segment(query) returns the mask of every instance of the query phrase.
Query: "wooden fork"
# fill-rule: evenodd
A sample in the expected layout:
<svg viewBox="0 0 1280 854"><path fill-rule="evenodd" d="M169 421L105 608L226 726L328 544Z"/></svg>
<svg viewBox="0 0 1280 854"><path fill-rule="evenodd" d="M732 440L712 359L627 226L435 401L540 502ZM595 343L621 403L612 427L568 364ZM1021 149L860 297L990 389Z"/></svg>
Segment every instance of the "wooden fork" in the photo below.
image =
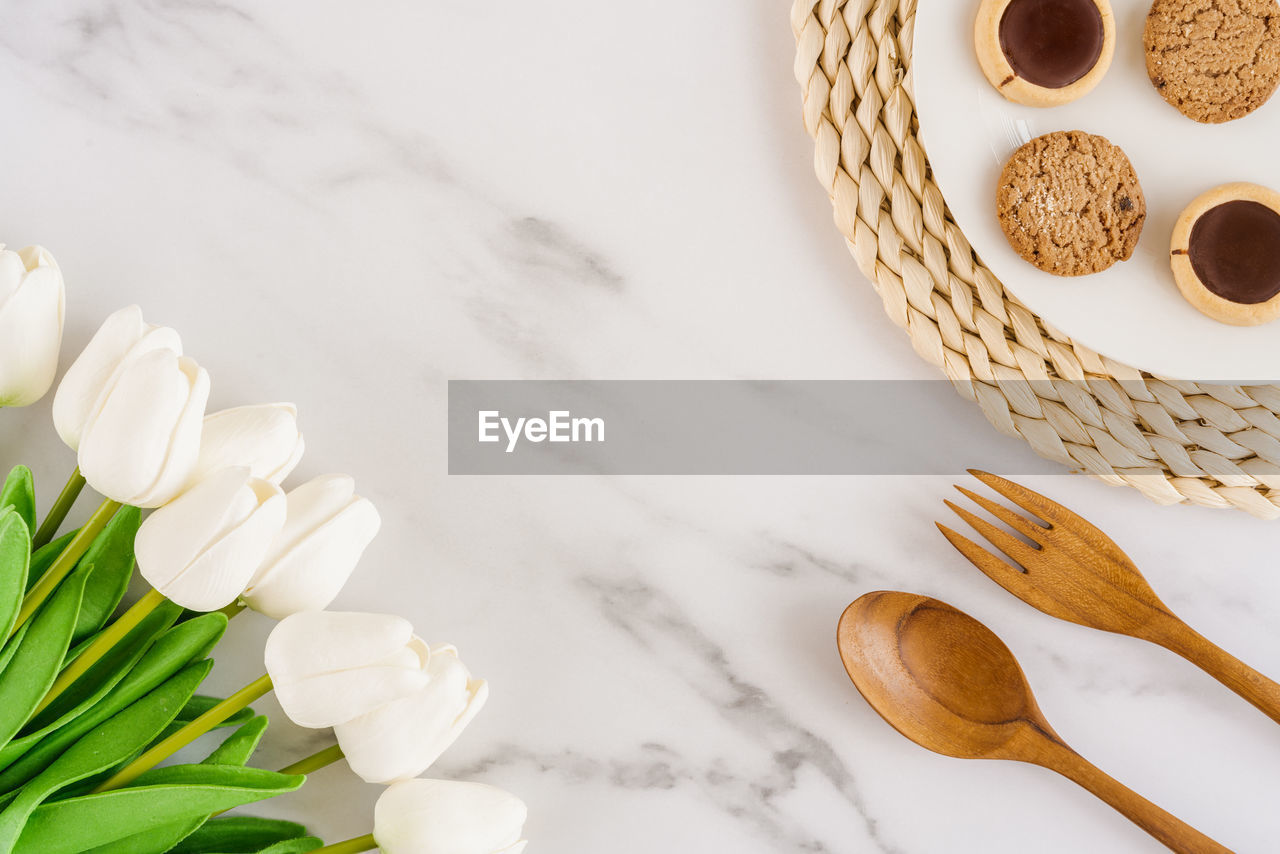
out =
<svg viewBox="0 0 1280 854"><path fill-rule="evenodd" d="M997 584L1038 610L1069 622L1153 642L1189 660L1280 724L1280 685L1235 658L1192 629L1162 602L1128 556L1101 530L1061 505L1012 481L984 472L970 470L970 474L1013 503L1039 518L1043 525L957 484L958 491L1035 544L1031 545L952 502L944 502L983 537L1017 564L1013 566L960 534L938 523L939 530L960 552Z"/></svg>

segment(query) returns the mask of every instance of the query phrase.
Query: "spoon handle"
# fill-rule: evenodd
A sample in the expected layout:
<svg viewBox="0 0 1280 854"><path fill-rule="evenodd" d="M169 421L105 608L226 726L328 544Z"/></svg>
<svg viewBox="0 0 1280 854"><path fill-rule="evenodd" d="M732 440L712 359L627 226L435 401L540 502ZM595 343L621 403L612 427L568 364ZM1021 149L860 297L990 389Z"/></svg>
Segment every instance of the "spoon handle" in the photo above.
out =
<svg viewBox="0 0 1280 854"><path fill-rule="evenodd" d="M1180 620L1157 643L1189 661L1245 699L1273 720L1280 724L1280 685L1217 646Z"/></svg>
<svg viewBox="0 0 1280 854"><path fill-rule="evenodd" d="M1042 763L1081 786L1108 804L1170 849L1181 854L1233 854L1230 850L1136 793L1102 771L1063 744L1062 749L1053 751L1052 761Z"/></svg>

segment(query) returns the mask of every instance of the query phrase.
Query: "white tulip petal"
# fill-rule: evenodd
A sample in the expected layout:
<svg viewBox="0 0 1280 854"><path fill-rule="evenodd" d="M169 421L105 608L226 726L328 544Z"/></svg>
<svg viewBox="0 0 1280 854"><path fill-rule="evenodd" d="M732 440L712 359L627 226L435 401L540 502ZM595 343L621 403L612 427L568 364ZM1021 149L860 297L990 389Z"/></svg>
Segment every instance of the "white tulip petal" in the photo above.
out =
<svg viewBox="0 0 1280 854"><path fill-rule="evenodd" d="M142 523L134 544L140 572L153 587L174 602L192 610L209 611L225 607L237 598L285 519L284 494L273 484L251 477L247 468L225 469L154 512Z"/></svg>
<svg viewBox="0 0 1280 854"><path fill-rule="evenodd" d="M17 251L17 252L26 270L31 271L39 267L52 267L57 269L57 265L52 255L45 249L38 245L29 245Z"/></svg>
<svg viewBox="0 0 1280 854"><path fill-rule="evenodd" d="M527 817L527 807L518 798L498 788L479 783L417 779L395 783L388 787L376 803L373 834L380 848L387 854L512 854L523 850L522 830Z"/></svg>
<svg viewBox="0 0 1280 854"><path fill-rule="evenodd" d="M271 550L266 562L272 564L316 530L334 517L355 498L355 481L349 475L327 474L313 478L288 492L289 513L285 528Z"/></svg>
<svg viewBox="0 0 1280 854"><path fill-rule="evenodd" d="M227 469L196 486L172 502L158 509L144 520L135 538L135 551L141 574L154 587L159 588L168 583L200 554L210 542L214 542L247 518L255 506L243 492L250 479L248 469Z"/></svg>
<svg viewBox="0 0 1280 854"><path fill-rule="evenodd" d="M86 424L79 453L81 469L91 485L110 497L123 502L151 488L168 455L172 426L178 422L190 399L191 383L177 367L178 356L171 351L156 351L141 358L120 376L108 394L103 395Z"/></svg>
<svg viewBox="0 0 1280 854"><path fill-rule="evenodd" d="M97 401L82 434L78 457L82 473L92 487L112 500L144 507L155 507L170 501L187 481L198 452L201 425L209 391L209 375L192 360L168 350L148 352L126 367Z"/></svg>
<svg viewBox="0 0 1280 854"><path fill-rule="evenodd" d="M352 771L369 783L388 784L416 777L428 769L455 740L485 704L489 693L487 683L473 679L450 647L432 647L428 673L430 680L424 688L407 697L387 703L366 714L335 727L335 734Z"/></svg>
<svg viewBox="0 0 1280 854"><path fill-rule="evenodd" d="M27 271L27 267L19 254L12 250L4 249L4 245L0 243L0 302L6 300L19 289Z"/></svg>
<svg viewBox="0 0 1280 854"><path fill-rule="evenodd" d="M280 621L268 638L263 657L278 700L290 719L302 726L323 727L336 725L420 689L429 679L426 670L430 654L412 634L412 627L406 619L390 615L344 612L305 611Z"/></svg>
<svg viewBox="0 0 1280 854"><path fill-rule="evenodd" d="M53 401L53 417L56 430L64 442L74 450L78 449L82 433L97 400L109 383L126 364L148 352L167 349L182 354L181 338L172 328L150 326L143 321L141 309L135 305L118 310L107 318L86 347L68 370L58 388Z"/></svg>
<svg viewBox="0 0 1280 854"><path fill-rule="evenodd" d="M281 621L269 635L264 652L266 663L274 682L287 682L315 673L346 669L388 659L404 650L414 640L412 624L400 616L373 613L309 611L295 614Z"/></svg>
<svg viewBox="0 0 1280 854"><path fill-rule="evenodd" d="M158 507L171 501L188 485L199 455L204 417L210 390L210 380L206 371L192 359L183 357L178 360L179 367L189 379L191 386L190 396L177 422L173 425L169 440L169 450L164 466L150 489L138 496L131 503L141 507Z"/></svg>
<svg viewBox="0 0 1280 854"><path fill-rule="evenodd" d="M290 684L275 686L276 698L288 717L299 726L314 728L334 727L368 713L382 705L422 689L428 677L421 671L398 667L370 666L344 671L321 674Z"/></svg>
<svg viewBox="0 0 1280 854"><path fill-rule="evenodd" d="M380 516L370 501L358 498L274 559L269 556L250 582L244 597L246 603L255 610L277 619L305 610L320 610L331 604L352 574L364 551L380 529ZM288 521L280 539L289 536Z"/></svg>
<svg viewBox="0 0 1280 854"><path fill-rule="evenodd" d="M301 459L304 446L302 437L297 428L297 410L291 403L239 407L210 414L205 418L199 458L192 479L197 481L226 466L248 466L256 476L279 484L291 473Z"/></svg>
<svg viewBox="0 0 1280 854"><path fill-rule="evenodd" d="M65 290L61 274L56 265L50 262L25 271L15 290L0 298L0 406L25 406L37 401L47 393L56 374L63 329ZM18 253L0 251L0 257L18 257ZM7 277L7 271L0 278Z"/></svg>

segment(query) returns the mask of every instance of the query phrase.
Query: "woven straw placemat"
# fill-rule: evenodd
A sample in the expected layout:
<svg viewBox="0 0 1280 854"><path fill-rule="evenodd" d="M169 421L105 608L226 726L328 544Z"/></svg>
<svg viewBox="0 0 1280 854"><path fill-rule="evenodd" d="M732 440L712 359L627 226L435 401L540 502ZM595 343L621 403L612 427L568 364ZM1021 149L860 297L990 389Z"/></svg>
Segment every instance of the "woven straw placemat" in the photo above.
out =
<svg viewBox="0 0 1280 854"><path fill-rule="evenodd" d="M836 224L863 273L873 282L892 321L907 332L917 353L944 372L962 395L976 403L997 430L1027 440L1038 454L1116 485L1129 485L1160 504L1191 503L1218 508L1237 508L1262 518L1280 518L1280 387L1211 385L1161 378L1114 362L1068 339L1018 302L976 256L947 209L918 136L911 67L916 0L795 0L790 18L797 45L794 73L803 91L803 121L815 144L815 171L832 202Z"/></svg>

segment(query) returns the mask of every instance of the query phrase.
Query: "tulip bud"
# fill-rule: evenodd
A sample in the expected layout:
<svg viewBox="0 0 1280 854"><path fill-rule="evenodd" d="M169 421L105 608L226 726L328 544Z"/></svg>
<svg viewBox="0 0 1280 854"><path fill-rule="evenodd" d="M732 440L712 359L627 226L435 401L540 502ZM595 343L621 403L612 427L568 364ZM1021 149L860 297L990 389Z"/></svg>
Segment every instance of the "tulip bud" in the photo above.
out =
<svg viewBox="0 0 1280 854"><path fill-rule="evenodd" d="M64 321L65 288L60 269L50 254L40 246L29 246L17 252L5 249L0 243L0 406L20 407L34 403L47 393L56 374Z"/></svg>
<svg viewBox="0 0 1280 854"><path fill-rule="evenodd" d="M126 364L96 400L82 431L78 456L80 469L90 486L113 501L143 507L157 507L173 499L187 483L198 456L203 416L209 393L209 375L192 360L167 349L149 351Z"/></svg>
<svg viewBox="0 0 1280 854"><path fill-rule="evenodd" d="M305 610L321 610L333 601L353 571L363 551L379 530L381 519L370 501L354 494L354 479L343 475L324 475L301 485L288 493L288 516L283 530L273 544L266 558L251 580L242 598L249 607L277 619Z"/></svg>
<svg viewBox="0 0 1280 854"><path fill-rule="evenodd" d="M264 659L278 701L288 717L302 727L322 728L344 723L423 688L429 679L426 669L430 656L427 645L413 635L411 623L397 616L366 613L305 611L287 617L274 628L266 642Z"/></svg>
<svg viewBox="0 0 1280 854"><path fill-rule="evenodd" d="M453 742L483 706L488 696L488 685L482 680L473 680L451 645L437 645L430 648L427 673L430 680L424 688L409 696L383 705L373 711L335 727L335 735L351 769L367 782L385 784L415 778L428 768Z"/></svg>
<svg viewBox="0 0 1280 854"><path fill-rule="evenodd" d="M246 466L223 469L154 512L141 524L135 539L135 553L141 575L162 595L185 608L197 611L212 611L230 605L240 594L283 525L286 513L284 494L277 485L252 476Z"/></svg>
<svg viewBox="0 0 1280 854"><path fill-rule="evenodd" d="M303 439L297 428L297 410L293 404L281 403L236 407L205 416L199 456L191 482L197 482L227 466L248 466L253 476L279 485L300 462L304 449Z"/></svg>
<svg viewBox="0 0 1280 854"><path fill-rule="evenodd" d="M62 379L54 398L52 411L56 430L64 442L74 450L78 450L85 425L99 396L123 367L147 352L165 348L181 355L182 345L176 330L144 323L140 307L135 305L118 310L108 317Z"/></svg>
<svg viewBox="0 0 1280 854"><path fill-rule="evenodd" d="M521 854L527 843L521 837L528 810L523 802L504 790L480 783L414 779L393 784L386 789L376 802L373 835L380 849L387 854Z"/></svg>

